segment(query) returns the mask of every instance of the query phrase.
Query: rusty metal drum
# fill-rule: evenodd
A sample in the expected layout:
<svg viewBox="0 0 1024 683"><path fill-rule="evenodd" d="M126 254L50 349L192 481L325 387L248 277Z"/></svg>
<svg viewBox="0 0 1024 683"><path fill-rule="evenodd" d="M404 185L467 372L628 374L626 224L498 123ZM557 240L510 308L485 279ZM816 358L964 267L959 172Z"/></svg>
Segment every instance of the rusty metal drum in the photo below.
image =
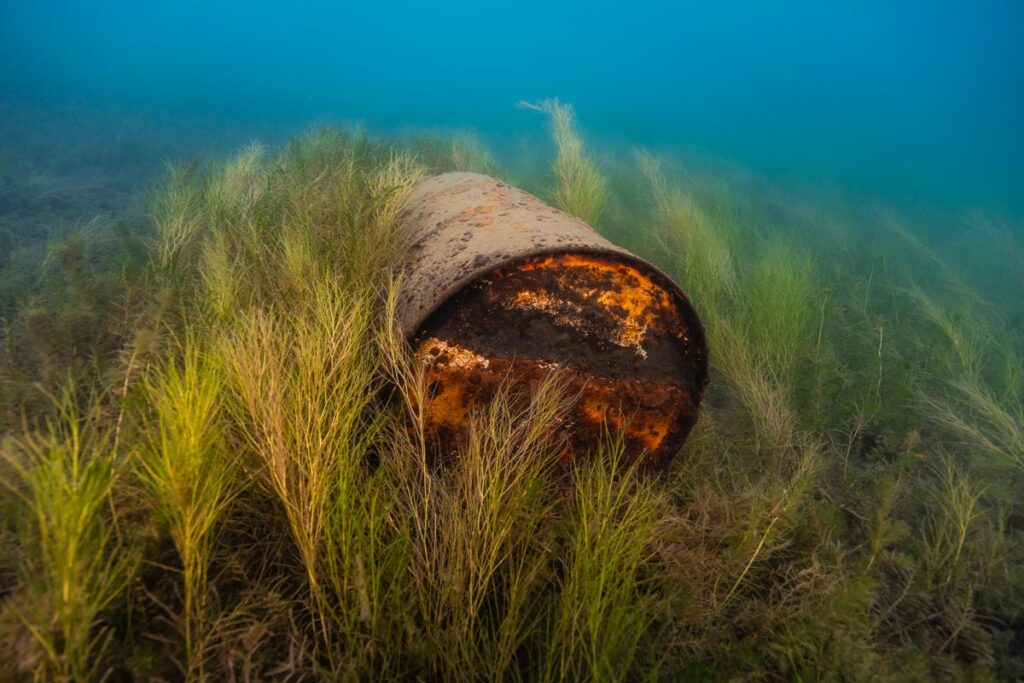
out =
<svg viewBox="0 0 1024 683"><path fill-rule="evenodd" d="M474 411L485 404L503 384L527 388L556 369L568 384L572 402L566 422L568 458L593 448L609 428L622 431L628 456L655 465L670 461L695 423L708 377L707 348L698 315L684 293L660 270L600 236L583 221L555 209L530 194L488 176L471 173L447 173L423 180L405 206L399 220L412 241L398 302L397 323L425 368L431 389L425 412L427 435L438 444L456 444Z"/></svg>

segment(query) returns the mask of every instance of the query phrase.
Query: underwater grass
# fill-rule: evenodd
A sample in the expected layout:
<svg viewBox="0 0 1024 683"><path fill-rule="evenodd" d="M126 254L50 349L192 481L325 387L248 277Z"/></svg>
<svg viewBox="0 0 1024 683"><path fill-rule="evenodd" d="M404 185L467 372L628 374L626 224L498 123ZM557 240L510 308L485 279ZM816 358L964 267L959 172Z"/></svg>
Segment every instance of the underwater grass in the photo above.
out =
<svg viewBox="0 0 1024 683"><path fill-rule="evenodd" d="M181 629L185 659L184 674L187 679L202 678L206 667L204 642L209 632L209 565L216 534L227 509L243 482L235 471L237 465L226 445L219 416L223 400L220 393L224 372L218 365L216 356L200 357L197 342L186 338L180 351L181 367L174 360L157 366L141 380L141 390L149 413L138 427L143 435L134 458L140 483L154 510L173 542L181 563Z"/></svg>
<svg viewBox="0 0 1024 683"><path fill-rule="evenodd" d="M613 439L589 461L575 464L572 471L573 486L567 512L562 580L546 638L551 645L544 677L548 680L587 680L598 681L619 678L639 660L656 617L656 611L652 607L658 596L647 585L653 578L645 575L644 568L652 561L654 540L658 527L658 512L661 502L659 488L637 476L637 467L624 462L622 439Z"/></svg>
<svg viewBox="0 0 1024 683"><path fill-rule="evenodd" d="M527 396L505 393L475 416L462 452L448 463L431 461L420 412L430 388L393 324L400 263L408 243L395 220L409 192L426 173L456 169L502 173L501 165L472 137L425 134L400 142L335 128L314 131L275 151L252 145L224 164L179 166L153 198L151 224L143 231L97 225L36 252L11 250L1 278L4 489L0 493L0 677L7 679L322 680L655 680L847 680L1014 679L1024 671L1024 528L1021 388L1024 370L1013 322L1024 296L992 298L978 262L924 238L925 231L888 211L857 210L801 195L764 194L744 178L684 167L672 156L642 151L599 165L580 137L569 105L549 101L530 106L551 116L555 158L522 180L666 269L692 298L706 328L714 377L695 431L667 472L645 472L625 464L614 433L599 451L565 465L551 437L569 399L556 374ZM973 216L967 226L999 235L1010 262L1022 253L1013 231ZM39 255L50 254L44 277L27 276Z"/></svg>
<svg viewBox="0 0 1024 683"><path fill-rule="evenodd" d="M552 201L559 208L582 219L592 226L598 225L605 206L607 191L607 181L588 154L583 150L583 143L576 129L574 109L571 105L561 103L557 98L533 103L521 101L519 107L544 113L550 117L552 134L557 152L552 168L555 178L555 184L551 194Z"/></svg>
<svg viewBox="0 0 1024 683"><path fill-rule="evenodd" d="M550 442L549 434L560 423L565 405L565 392L556 377L541 385L528 399L501 393L487 409L474 417L469 438L452 466L441 472L414 468L421 435L396 435L406 450L397 449L388 457L404 459L395 463L397 511L410 531L408 566L409 614L420 625L418 655L426 660L429 674L456 681L479 677L501 679L528 677L524 649L535 647L541 615L535 600L551 578L549 564L554 532L551 526L558 501L553 479L559 456L557 445Z"/></svg>
<svg viewBox="0 0 1024 683"><path fill-rule="evenodd" d="M4 483L23 505L18 577L22 590L16 599L5 601L5 608L21 623L39 651L28 663L32 676L59 681L103 679L108 673L103 660L113 635L109 626L102 623L103 612L126 591L137 559L133 551L118 538L109 505L121 464L112 456L110 434L92 407L81 410L69 391L55 398L58 418L48 422L40 431L5 443L1 455L15 476Z"/></svg>

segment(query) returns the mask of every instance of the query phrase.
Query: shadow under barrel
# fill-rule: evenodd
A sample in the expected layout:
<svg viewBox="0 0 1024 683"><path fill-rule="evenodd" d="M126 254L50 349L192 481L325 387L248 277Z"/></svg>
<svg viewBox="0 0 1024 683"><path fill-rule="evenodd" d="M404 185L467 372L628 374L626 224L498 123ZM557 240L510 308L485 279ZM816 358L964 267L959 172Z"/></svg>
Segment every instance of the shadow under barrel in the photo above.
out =
<svg viewBox="0 0 1024 683"><path fill-rule="evenodd" d="M488 176L471 173L445 173L421 182L399 216L412 241L399 298L397 324L426 370L430 393L425 411L427 436L439 444L454 445L467 428L471 412L485 405L503 383L528 389L554 370L563 375L573 399L566 422L569 456L594 447L608 428L623 431L627 455L655 465L669 462L695 423L708 378L708 355L700 320L685 294L660 270L603 238L582 221L555 209L531 195Z"/></svg>

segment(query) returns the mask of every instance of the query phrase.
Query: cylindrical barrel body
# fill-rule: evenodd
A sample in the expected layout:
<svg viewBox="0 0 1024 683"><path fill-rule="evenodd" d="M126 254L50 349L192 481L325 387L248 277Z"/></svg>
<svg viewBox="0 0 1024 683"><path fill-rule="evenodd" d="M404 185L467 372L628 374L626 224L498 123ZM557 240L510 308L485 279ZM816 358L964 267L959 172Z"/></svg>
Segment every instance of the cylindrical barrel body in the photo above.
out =
<svg viewBox="0 0 1024 683"><path fill-rule="evenodd" d="M665 463L678 449L695 422L707 379L707 350L698 316L682 291L658 269L604 239L582 221L553 208L533 196L490 177L471 173L448 173L424 180L409 200L400 218L413 239L399 300L398 325L426 366L431 392L426 410L428 435L443 444L455 443L467 426L471 412L486 403L503 383L527 387L557 369L568 383L573 400L567 422L569 448L573 453L594 446L609 427L623 431L629 456L653 463Z"/></svg>

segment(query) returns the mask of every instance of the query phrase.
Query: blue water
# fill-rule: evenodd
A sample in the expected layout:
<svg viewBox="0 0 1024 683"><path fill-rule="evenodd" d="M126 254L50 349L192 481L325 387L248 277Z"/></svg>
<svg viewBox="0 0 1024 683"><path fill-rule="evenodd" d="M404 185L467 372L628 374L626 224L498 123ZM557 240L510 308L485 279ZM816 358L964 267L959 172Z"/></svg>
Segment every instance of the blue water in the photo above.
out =
<svg viewBox="0 0 1024 683"><path fill-rule="evenodd" d="M179 117L202 117L294 127L313 121L358 120L379 131L414 126L475 129L497 145L540 128L539 117L515 108L516 100L557 96L575 105L587 136L623 144L684 148L739 162L765 174L833 184L877 195L959 207L977 206L1016 213L1024 208L1024 3L1018 1L782 2L679 2L675 3L433 2L293 3L241 2L54 2L3 0L0 4L0 100L8 102L83 103L100 107L151 108Z"/></svg>

